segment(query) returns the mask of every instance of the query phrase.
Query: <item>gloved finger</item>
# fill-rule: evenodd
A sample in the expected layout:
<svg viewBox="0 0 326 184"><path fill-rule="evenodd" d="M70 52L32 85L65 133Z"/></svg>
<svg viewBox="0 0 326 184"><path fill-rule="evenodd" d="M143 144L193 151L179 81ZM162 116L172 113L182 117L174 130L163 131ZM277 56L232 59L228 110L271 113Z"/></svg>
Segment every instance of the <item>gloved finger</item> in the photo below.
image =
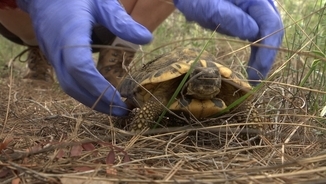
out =
<svg viewBox="0 0 326 184"><path fill-rule="evenodd" d="M256 39L259 32L259 28L255 20L246 13L241 9L234 4L228 1L224 0L206 0L204 1L174 0L175 5L185 16L189 21L194 21L201 25L202 27L214 30L217 28L217 32L231 36L238 37L245 40L252 40Z"/></svg>
<svg viewBox="0 0 326 184"><path fill-rule="evenodd" d="M85 45L90 45L91 26L94 19L90 8L89 3L94 1L63 1L59 2L51 1L53 4L50 5L46 2L41 1L32 7L38 10L30 11L36 34L41 48L45 53L47 57L54 67L61 86L65 92L77 100L90 107L94 104L99 97L104 93L95 110L118 116L127 114L126 106L123 102L113 86L106 81L99 73L96 69L92 57L91 48ZM48 12L56 12L54 15ZM67 12L67 6L70 8Z"/></svg>
<svg viewBox="0 0 326 184"><path fill-rule="evenodd" d="M97 70L93 61L92 57L92 53L90 47L86 47L83 45L89 45L90 41L91 29L92 25L90 20L93 15L86 12L83 13L75 11L79 14L78 15L70 14L71 17L65 16L69 20L69 26L73 26L74 29L62 36L66 38L63 43L64 47L65 46L62 50L62 54L64 63L64 67L62 70L66 69L69 74L73 77L77 83L80 87L79 91L84 92L77 97L83 102L85 102L83 98L88 96L96 98L96 99L102 95L103 95L100 101L102 103L97 106L97 110L102 111L110 112L110 107L114 106L111 113L119 116L127 114L126 106L121 99L120 94L116 90ZM126 108L123 110L118 106ZM78 19L74 18L74 17L78 16ZM76 91L75 88L71 90Z"/></svg>
<svg viewBox="0 0 326 184"><path fill-rule="evenodd" d="M145 44L149 43L152 39L152 35L150 31L146 28L133 20L122 7L117 0L112 0L108 1L100 1L100 3L94 3L98 12L95 16L97 22L105 26L117 36L123 39L136 44Z"/></svg>
<svg viewBox="0 0 326 184"><path fill-rule="evenodd" d="M104 103L104 101L102 100L98 100L98 97L93 96L82 86L76 81L64 68L59 70L61 71L57 74L59 82L65 92L72 97L77 100L81 102L85 105L89 107L93 107L94 105L94 110L111 115L116 116L123 116L127 114L126 107L126 106L123 102L116 104L111 103L111 104ZM119 93L117 92L113 95L107 91L102 95L104 96L108 96L112 95L112 99L115 96L120 97ZM56 65L56 67L61 67L58 65ZM58 71L58 69L55 70ZM98 101L97 103L95 102Z"/></svg>
<svg viewBox="0 0 326 184"><path fill-rule="evenodd" d="M281 45L284 33L283 28L283 24L280 16L272 1L269 0L251 1L251 3L245 0L235 0L238 2L242 2L239 6L246 10L251 17L256 21L259 28L259 32L257 39L264 38L258 43L268 46L272 47L277 48ZM277 52L277 50L264 47L258 47L252 46L252 49L247 71L248 73L248 78L251 80L257 80L264 79L267 75L271 68L274 62Z"/></svg>

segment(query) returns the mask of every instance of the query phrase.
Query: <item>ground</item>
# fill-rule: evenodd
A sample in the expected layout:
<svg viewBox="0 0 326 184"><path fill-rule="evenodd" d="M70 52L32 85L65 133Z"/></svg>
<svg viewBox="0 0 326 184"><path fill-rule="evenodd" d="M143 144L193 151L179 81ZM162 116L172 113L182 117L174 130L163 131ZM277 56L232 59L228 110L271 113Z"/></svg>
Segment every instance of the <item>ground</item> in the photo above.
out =
<svg viewBox="0 0 326 184"><path fill-rule="evenodd" d="M20 75L14 75L6 68L7 75L3 75L0 84L1 101L0 116L2 120L1 131L0 157L1 163L0 177L1 183L95 183L117 183L121 182L136 183L209 183L215 182L250 183L293 183L304 182L309 180L318 181L326 180L325 168L326 164L324 133L325 127L321 119L307 115L304 106L306 94L299 91L294 99L290 94L285 95L281 92L286 89L276 85L270 85L259 90L255 103L265 117L266 131L259 133L257 141L249 142L238 139L236 133L231 131L232 124L227 124L224 120L216 119L209 122L219 122L200 127L174 127L169 130L158 129L156 133L144 135L133 135L129 132L114 127L109 116L95 112L79 103L63 93L57 83L51 85L42 83L23 81ZM273 102L273 109L266 105ZM279 109L275 109L276 104L280 104ZM171 118L164 121L176 121ZM198 124L196 120L187 120Z"/></svg>

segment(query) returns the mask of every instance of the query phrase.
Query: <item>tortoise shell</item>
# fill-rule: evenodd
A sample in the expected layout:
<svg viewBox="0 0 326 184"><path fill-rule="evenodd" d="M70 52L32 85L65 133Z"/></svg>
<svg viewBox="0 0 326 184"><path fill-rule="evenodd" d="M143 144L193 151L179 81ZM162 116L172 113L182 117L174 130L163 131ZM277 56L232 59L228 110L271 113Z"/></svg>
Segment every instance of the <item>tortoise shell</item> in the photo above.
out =
<svg viewBox="0 0 326 184"><path fill-rule="evenodd" d="M146 119L154 121L162 112L188 71L192 69L186 82L176 99L174 99L172 104L169 109L175 111L185 111L192 114L197 118L203 118L208 117L219 112L252 89L250 84L244 79L235 74L231 69L219 63L213 55L205 51L200 56L201 50L192 48L181 48L173 50L171 53L165 54L149 62L139 69L131 71L129 75L122 81L118 89L122 97L127 98L126 103L132 107L139 107L141 110L139 120ZM141 127L141 122L136 126Z"/></svg>

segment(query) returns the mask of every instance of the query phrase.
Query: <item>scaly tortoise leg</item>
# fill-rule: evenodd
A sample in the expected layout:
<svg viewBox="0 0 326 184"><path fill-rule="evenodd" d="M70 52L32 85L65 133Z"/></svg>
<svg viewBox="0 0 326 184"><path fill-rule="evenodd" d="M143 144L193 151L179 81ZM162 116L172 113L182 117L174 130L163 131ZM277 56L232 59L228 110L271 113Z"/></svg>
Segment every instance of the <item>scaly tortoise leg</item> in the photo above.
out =
<svg viewBox="0 0 326 184"><path fill-rule="evenodd" d="M134 116L131 122L131 127L130 131L135 132L139 132L143 130L143 129L150 128L153 123L154 125L154 121L156 121L164 110L162 103L165 105L164 100L162 100L160 104L160 101L159 103L157 98L151 97L140 109Z"/></svg>
<svg viewBox="0 0 326 184"><path fill-rule="evenodd" d="M239 108L235 110L241 114L238 117L237 115L235 121L238 123L247 123L245 122L251 123L255 123L253 124L246 125L244 126L240 126L243 128L243 132L240 133L240 138L246 140L248 139L256 136L263 132L264 128L263 125L263 121L261 117L260 118L259 113L250 103L246 103L242 105L238 107ZM250 133L251 130L255 131L256 130L261 133ZM246 129L250 130L246 133Z"/></svg>

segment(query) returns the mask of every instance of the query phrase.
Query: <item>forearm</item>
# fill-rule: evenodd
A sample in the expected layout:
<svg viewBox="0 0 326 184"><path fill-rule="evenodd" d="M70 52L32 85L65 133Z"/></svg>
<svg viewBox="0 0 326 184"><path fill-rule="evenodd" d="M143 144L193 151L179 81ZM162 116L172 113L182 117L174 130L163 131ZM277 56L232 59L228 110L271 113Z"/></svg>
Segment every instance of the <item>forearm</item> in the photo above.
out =
<svg viewBox="0 0 326 184"><path fill-rule="evenodd" d="M0 23L9 31L21 39L24 43L25 44L32 46L36 46L37 42L32 25L31 19L27 13L17 8L13 8L14 4L4 4L4 2L0 1ZM12 7L12 8L9 8L9 6Z"/></svg>

